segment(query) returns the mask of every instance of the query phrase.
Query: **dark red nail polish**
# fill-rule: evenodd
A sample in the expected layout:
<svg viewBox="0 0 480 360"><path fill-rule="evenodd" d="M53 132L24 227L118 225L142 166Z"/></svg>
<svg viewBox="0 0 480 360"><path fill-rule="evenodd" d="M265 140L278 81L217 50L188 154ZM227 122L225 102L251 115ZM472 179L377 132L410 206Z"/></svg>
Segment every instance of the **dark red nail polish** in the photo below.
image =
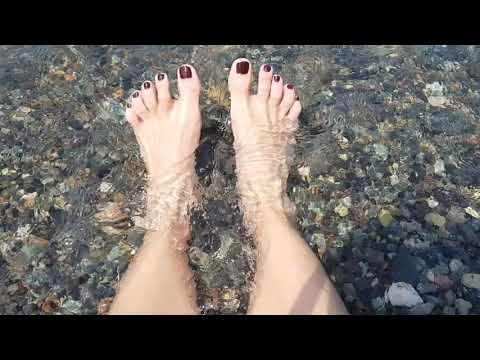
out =
<svg viewBox="0 0 480 360"><path fill-rule="evenodd" d="M137 91L135 92L134 92L132 96L135 98L139 96L139 92Z"/></svg>
<svg viewBox="0 0 480 360"><path fill-rule="evenodd" d="M287 88L291 90L292 88L293 90L294 86L290 84L289 85L288 83Z"/></svg>
<svg viewBox="0 0 480 360"><path fill-rule="evenodd" d="M179 74L180 72L180 77L183 79L190 78L192 77L192 73L190 67L186 66L181 66L180 69Z"/></svg>
<svg viewBox="0 0 480 360"><path fill-rule="evenodd" d="M279 82L280 80L280 76L279 75L275 75L274 74L273 79L275 82Z"/></svg>
<svg viewBox="0 0 480 360"><path fill-rule="evenodd" d="M245 61L241 61L243 62L238 62L236 65L236 72L239 74L247 74L249 70L249 62Z"/></svg>
<svg viewBox="0 0 480 360"><path fill-rule="evenodd" d="M272 68L271 69L271 65L267 65L269 64L265 65L264 64L264 68L263 66L265 72L270 72Z"/></svg>
<svg viewBox="0 0 480 360"><path fill-rule="evenodd" d="M144 82L143 86L145 89L149 89L151 87L151 83L149 81L145 81L147 82Z"/></svg>
<svg viewBox="0 0 480 360"><path fill-rule="evenodd" d="M127 108L131 108L132 105L129 103L127 103Z"/></svg>
<svg viewBox="0 0 480 360"><path fill-rule="evenodd" d="M299 101L300 100L299 96L296 96L296 101Z"/></svg>
<svg viewBox="0 0 480 360"><path fill-rule="evenodd" d="M157 79L158 81L162 81L165 77L165 74L161 73L162 74L157 74Z"/></svg>

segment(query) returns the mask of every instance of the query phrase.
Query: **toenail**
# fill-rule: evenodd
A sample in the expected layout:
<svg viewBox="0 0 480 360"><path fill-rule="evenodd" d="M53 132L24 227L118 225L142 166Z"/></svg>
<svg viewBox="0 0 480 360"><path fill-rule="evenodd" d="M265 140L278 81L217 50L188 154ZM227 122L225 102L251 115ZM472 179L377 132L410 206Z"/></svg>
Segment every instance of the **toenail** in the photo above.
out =
<svg viewBox="0 0 480 360"><path fill-rule="evenodd" d="M129 103L127 103L127 108L131 108L132 105Z"/></svg>
<svg viewBox="0 0 480 360"><path fill-rule="evenodd" d="M149 81L145 81L147 82L144 82L143 86L145 89L149 89L151 87L151 83Z"/></svg>
<svg viewBox="0 0 480 360"><path fill-rule="evenodd" d="M132 96L135 98L139 96L139 92L137 91L135 92L134 92Z"/></svg>
<svg viewBox="0 0 480 360"><path fill-rule="evenodd" d="M157 79L158 81L162 81L165 77L165 74L161 73L162 74L157 74Z"/></svg>
<svg viewBox="0 0 480 360"><path fill-rule="evenodd" d="M240 74L247 74L249 70L249 62L245 61L241 61L243 62L238 62L236 65L236 72Z"/></svg>
<svg viewBox="0 0 480 360"><path fill-rule="evenodd" d="M271 70L271 65L267 65L269 64L265 65L264 66L264 71L266 72L270 72Z"/></svg>
<svg viewBox="0 0 480 360"><path fill-rule="evenodd" d="M187 66L183 66L181 67L180 68L180 77L183 79L190 78L192 77L192 73L190 68Z"/></svg>
<svg viewBox="0 0 480 360"><path fill-rule="evenodd" d="M280 76L278 75L274 75L273 78L275 82L279 82L280 80Z"/></svg>
<svg viewBox="0 0 480 360"><path fill-rule="evenodd" d="M296 101L299 101L300 100L299 96L296 96Z"/></svg>
<svg viewBox="0 0 480 360"><path fill-rule="evenodd" d="M290 84L289 85L288 83L287 88L291 90L291 88L292 90L294 86Z"/></svg>

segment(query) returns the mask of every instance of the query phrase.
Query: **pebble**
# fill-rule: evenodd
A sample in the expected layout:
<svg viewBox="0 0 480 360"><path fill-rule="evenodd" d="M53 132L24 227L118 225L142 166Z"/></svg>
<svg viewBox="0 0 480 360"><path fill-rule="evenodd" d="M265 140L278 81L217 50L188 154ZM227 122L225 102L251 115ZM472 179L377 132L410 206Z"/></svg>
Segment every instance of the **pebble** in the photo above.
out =
<svg viewBox="0 0 480 360"><path fill-rule="evenodd" d="M466 213L477 219L480 219L480 215L476 210L471 207L467 207L465 210Z"/></svg>
<svg viewBox="0 0 480 360"><path fill-rule="evenodd" d="M377 159L381 161L386 161L388 157L389 150L388 147L382 144L374 144L373 146Z"/></svg>
<svg viewBox="0 0 480 360"><path fill-rule="evenodd" d="M366 252L366 258L369 263L381 267L385 264L385 257L383 252L381 251L370 248L368 248Z"/></svg>
<svg viewBox="0 0 480 360"><path fill-rule="evenodd" d="M111 183L107 182L102 182L99 187L100 192L105 193L110 192L112 190L113 186Z"/></svg>
<svg viewBox="0 0 480 360"><path fill-rule="evenodd" d="M455 315L455 308L451 306L445 306L443 309L443 314L446 315Z"/></svg>
<svg viewBox="0 0 480 360"><path fill-rule="evenodd" d="M442 216L436 213L429 213L425 215L425 221L440 228L443 228L445 225L446 221L445 217Z"/></svg>
<svg viewBox="0 0 480 360"><path fill-rule="evenodd" d="M392 280L396 282L403 282L410 283L414 285L418 283L420 275L417 267L418 263L417 259L413 256L409 254L407 250L401 249L398 253L393 260L391 264L391 272Z"/></svg>
<svg viewBox="0 0 480 360"><path fill-rule="evenodd" d="M410 284L402 282L398 282L392 284L386 293L386 301L390 302L394 306L399 306L412 307L419 304L423 303L422 299L414 288Z"/></svg>
<svg viewBox="0 0 480 360"><path fill-rule="evenodd" d="M468 223L458 225L458 227L462 236L467 243L471 244L476 245L480 243L480 239L475 232L473 227Z"/></svg>
<svg viewBox="0 0 480 360"><path fill-rule="evenodd" d="M440 176L444 175L445 171L445 165L443 160L441 159L439 159L435 162L434 167L434 172L436 175L440 175Z"/></svg>
<svg viewBox="0 0 480 360"><path fill-rule="evenodd" d="M465 216L465 213L462 208L458 207L452 207L449 211L447 215L447 219L451 222L457 224L462 224L466 222L467 220Z"/></svg>
<svg viewBox="0 0 480 360"><path fill-rule="evenodd" d="M381 224L385 227L391 226L390 225L393 220L393 218L389 211L385 209L381 209L378 214L378 218Z"/></svg>
<svg viewBox="0 0 480 360"><path fill-rule="evenodd" d="M410 309L410 314L413 315L429 315L433 310L435 306L436 305L430 302L426 302L428 303L419 304Z"/></svg>
<svg viewBox="0 0 480 360"><path fill-rule="evenodd" d="M385 299L381 297L376 297L371 300L371 305L375 312L380 313L385 312Z"/></svg>
<svg viewBox="0 0 480 360"><path fill-rule="evenodd" d="M434 293L438 292L439 289L438 286L432 283L428 283L424 284L425 283L420 283L419 285L418 283L417 289L420 294L425 294Z"/></svg>
<svg viewBox="0 0 480 360"><path fill-rule="evenodd" d="M459 315L468 315L471 308L472 308L472 304L469 302L461 298L455 300L455 307Z"/></svg>
<svg viewBox="0 0 480 360"><path fill-rule="evenodd" d="M326 239L323 233L320 233L316 232L318 233L313 233L310 238L310 242L312 246L313 245L317 246L318 251L319 255L323 255L326 251L327 247Z"/></svg>
<svg viewBox="0 0 480 360"><path fill-rule="evenodd" d="M469 288L474 288L472 289L480 290L480 274L474 273L467 273L463 275L461 280L463 285Z"/></svg>
<svg viewBox="0 0 480 360"><path fill-rule="evenodd" d="M335 213L337 213L340 217L344 217L348 215L349 211L347 207L341 204L336 207L335 208Z"/></svg>
<svg viewBox="0 0 480 360"><path fill-rule="evenodd" d="M440 275L435 275L434 282L437 286L438 285L441 290L447 290L451 288L453 286L454 282L446 275L442 275L438 274Z"/></svg>
<svg viewBox="0 0 480 360"><path fill-rule="evenodd" d="M438 201L434 200L436 199L430 198L427 201L427 202L430 208L434 208L438 206L439 205Z"/></svg>
<svg viewBox="0 0 480 360"><path fill-rule="evenodd" d="M463 268L463 264L461 260L457 259L452 259L449 264L449 268L452 273L458 272L459 271Z"/></svg>
<svg viewBox="0 0 480 360"><path fill-rule="evenodd" d="M343 287L343 291L345 295L345 300L348 302L352 302L355 300L356 296L356 291L354 285L350 283L346 283Z"/></svg>
<svg viewBox="0 0 480 360"><path fill-rule="evenodd" d="M447 305L452 306L455 304L456 296L454 292L450 290L449 289L444 295L445 300L447 304Z"/></svg>

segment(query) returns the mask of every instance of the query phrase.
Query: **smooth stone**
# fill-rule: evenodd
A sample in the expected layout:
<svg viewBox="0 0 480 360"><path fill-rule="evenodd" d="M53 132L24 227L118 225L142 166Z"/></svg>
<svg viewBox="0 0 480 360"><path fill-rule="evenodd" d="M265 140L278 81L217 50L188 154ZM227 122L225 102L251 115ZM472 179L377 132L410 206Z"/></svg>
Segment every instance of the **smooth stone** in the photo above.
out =
<svg viewBox="0 0 480 360"><path fill-rule="evenodd" d="M381 209L378 214L378 218L380 222L384 227L388 227L391 223L393 220L393 218L389 211L385 209Z"/></svg>
<svg viewBox="0 0 480 360"><path fill-rule="evenodd" d="M480 290L480 274L472 273L467 273L462 276L462 280L461 280L463 285L469 288L474 288L472 289Z"/></svg>
<svg viewBox="0 0 480 360"><path fill-rule="evenodd" d="M451 306L445 306L443 309L443 314L446 315L455 315L455 308Z"/></svg>
<svg viewBox="0 0 480 360"><path fill-rule="evenodd" d="M398 253L392 261L391 266L391 274L393 282L404 282L412 284L416 286L418 284L420 276L420 272L418 271L419 263L417 258L409 254L407 250L402 247Z"/></svg>
<svg viewBox="0 0 480 360"><path fill-rule="evenodd" d="M455 304L456 296L454 292L450 290L444 294L444 298L447 305L452 306Z"/></svg>
<svg viewBox="0 0 480 360"><path fill-rule="evenodd" d="M435 306L436 305L430 302L426 302L428 303L419 304L410 309L410 314L413 315L429 315L433 310Z"/></svg>
<svg viewBox="0 0 480 360"><path fill-rule="evenodd" d="M426 222L441 228L445 226L446 221L445 217L442 216L436 213L427 213L424 218Z"/></svg>
<svg viewBox="0 0 480 360"><path fill-rule="evenodd" d="M386 293L386 299L394 306L399 306L412 307L421 303L423 303L423 299L419 295L412 285L404 282L397 282L392 284Z"/></svg>
<svg viewBox="0 0 480 360"><path fill-rule="evenodd" d="M469 302L463 299L460 298L455 300L455 307L459 315L468 315L471 308L472 308L472 304Z"/></svg>
<svg viewBox="0 0 480 360"><path fill-rule="evenodd" d="M454 273L460 271L463 267L463 263L461 260L457 259L452 259L449 264L449 268L452 273Z"/></svg>

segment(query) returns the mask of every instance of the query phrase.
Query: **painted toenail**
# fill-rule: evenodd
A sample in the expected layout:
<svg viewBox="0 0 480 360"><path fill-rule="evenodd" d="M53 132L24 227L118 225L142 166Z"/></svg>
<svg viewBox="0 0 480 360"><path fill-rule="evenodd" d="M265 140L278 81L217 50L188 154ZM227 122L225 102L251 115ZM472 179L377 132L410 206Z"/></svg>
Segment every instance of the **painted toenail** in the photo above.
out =
<svg viewBox="0 0 480 360"><path fill-rule="evenodd" d="M300 100L299 96L296 96L296 101L299 101Z"/></svg>
<svg viewBox="0 0 480 360"><path fill-rule="evenodd" d="M292 90L294 86L290 84L289 85L288 83L287 88L291 90L291 88Z"/></svg>
<svg viewBox="0 0 480 360"><path fill-rule="evenodd" d="M266 72L270 72L271 70L271 65L267 65L269 64L265 65L264 66L264 71Z"/></svg>
<svg viewBox="0 0 480 360"><path fill-rule="evenodd" d="M157 79L158 81L162 81L165 77L165 74L161 73L162 74L157 74Z"/></svg>
<svg viewBox="0 0 480 360"><path fill-rule="evenodd" d="M127 108L131 108L132 105L129 103L127 103Z"/></svg>
<svg viewBox="0 0 480 360"><path fill-rule="evenodd" d="M139 96L139 92L137 91L135 92L134 92L132 96L135 98Z"/></svg>
<svg viewBox="0 0 480 360"><path fill-rule="evenodd" d="M183 66L181 67L180 68L180 77L183 79L190 78L192 77L192 73L190 68L187 66Z"/></svg>
<svg viewBox="0 0 480 360"><path fill-rule="evenodd" d="M273 78L275 82L279 82L280 80L280 76L278 75L274 75Z"/></svg>
<svg viewBox="0 0 480 360"><path fill-rule="evenodd" d="M143 86L145 89L149 89L151 87L151 83L149 81L145 81L147 82L144 82Z"/></svg>
<svg viewBox="0 0 480 360"><path fill-rule="evenodd" d="M243 62L238 62L236 65L236 72L240 74L247 74L249 70L249 62L245 61L241 61Z"/></svg>

